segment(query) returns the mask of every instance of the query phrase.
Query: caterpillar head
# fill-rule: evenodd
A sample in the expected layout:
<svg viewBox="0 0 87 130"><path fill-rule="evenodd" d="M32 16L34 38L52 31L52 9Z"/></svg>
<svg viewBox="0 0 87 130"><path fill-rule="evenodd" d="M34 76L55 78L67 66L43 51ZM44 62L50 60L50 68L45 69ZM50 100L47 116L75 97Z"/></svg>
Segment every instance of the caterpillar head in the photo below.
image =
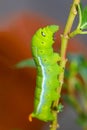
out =
<svg viewBox="0 0 87 130"><path fill-rule="evenodd" d="M54 42L54 36L55 32L57 32L59 28L57 25L49 25L51 26L47 26L43 28L41 28L38 30L37 31L33 37L32 40L32 47L35 47L40 49L44 48L48 48L51 47Z"/></svg>

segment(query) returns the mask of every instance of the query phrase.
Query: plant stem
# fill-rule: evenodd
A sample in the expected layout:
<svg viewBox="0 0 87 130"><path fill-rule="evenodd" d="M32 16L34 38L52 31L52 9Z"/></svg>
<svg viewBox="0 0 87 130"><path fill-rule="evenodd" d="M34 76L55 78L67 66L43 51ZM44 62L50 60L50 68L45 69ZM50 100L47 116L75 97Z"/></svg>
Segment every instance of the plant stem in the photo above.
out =
<svg viewBox="0 0 87 130"><path fill-rule="evenodd" d="M71 29L76 15L77 15L77 11L76 8L77 6L80 2L80 0L73 0L73 2L70 12L67 22L65 28L64 33L65 34L61 35L61 53L60 51L61 57L60 65L63 69L63 70L60 75L59 78L60 85L57 90L57 93L60 94L61 92L62 87L64 80L64 72L67 59L66 61L66 55L67 45L69 38L68 34L69 34ZM51 124L50 130L56 130L58 126L57 121L57 114L58 112L53 110L53 114L55 118L55 119ZM57 107L59 102L59 97L57 101L54 101L53 106L53 107Z"/></svg>
<svg viewBox="0 0 87 130"><path fill-rule="evenodd" d="M71 38L79 34L87 34L87 31L83 31L77 28L78 29L76 29L72 32L69 34L69 38Z"/></svg>

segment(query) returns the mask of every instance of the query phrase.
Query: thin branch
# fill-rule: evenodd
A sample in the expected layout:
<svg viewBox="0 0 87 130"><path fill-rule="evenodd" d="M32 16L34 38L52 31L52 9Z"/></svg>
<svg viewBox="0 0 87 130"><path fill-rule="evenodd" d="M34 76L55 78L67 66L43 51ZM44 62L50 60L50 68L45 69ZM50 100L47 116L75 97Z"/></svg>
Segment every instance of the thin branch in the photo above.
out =
<svg viewBox="0 0 87 130"><path fill-rule="evenodd" d="M73 22L77 14L77 9L76 8L80 2L80 0L74 0L72 5L68 19L65 27L64 33L65 34L61 35L61 60L60 65L63 69L63 73L62 71L61 73L58 80L60 81L60 85L57 90L58 95L60 93L61 93L62 86L64 81L64 73L66 62L67 61L66 58L67 44L69 39L68 34L69 34L73 24ZM51 127L50 130L56 130L58 125L57 122L57 111L54 111L53 109L53 114L55 118L55 120L51 123ZM59 102L59 98L57 101L54 101L53 106L57 107Z"/></svg>

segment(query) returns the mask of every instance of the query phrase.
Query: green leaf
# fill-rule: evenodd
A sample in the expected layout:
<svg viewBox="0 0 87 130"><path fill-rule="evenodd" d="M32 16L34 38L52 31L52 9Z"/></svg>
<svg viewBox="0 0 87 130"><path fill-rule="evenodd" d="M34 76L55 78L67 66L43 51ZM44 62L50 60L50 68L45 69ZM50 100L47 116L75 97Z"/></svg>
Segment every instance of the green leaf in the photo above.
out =
<svg viewBox="0 0 87 130"><path fill-rule="evenodd" d="M79 18L79 23L78 28L80 28L82 30L87 29L87 7L86 5L83 9L81 4L81 2L78 6Z"/></svg>
<svg viewBox="0 0 87 130"><path fill-rule="evenodd" d="M69 71L70 69L70 74L71 76L75 76L77 74L78 70L78 64L75 60L74 62L71 62L70 67Z"/></svg>
<svg viewBox="0 0 87 130"><path fill-rule="evenodd" d="M81 2L78 6L79 19L79 23L78 28L80 28L82 21L82 6Z"/></svg>
<svg viewBox="0 0 87 130"><path fill-rule="evenodd" d="M74 76L79 73L80 67L81 67L83 62L84 62L84 57L81 55L74 54L70 54L66 57L68 57L70 63L69 68L69 70L68 70L70 74L69 76Z"/></svg>
<svg viewBox="0 0 87 130"><path fill-rule="evenodd" d="M82 20L81 27L80 27L83 31L83 29L87 29L87 6L83 9L82 14Z"/></svg>
<svg viewBox="0 0 87 130"><path fill-rule="evenodd" d="M81 55L71 54L70 55L69 53L68 58L70 62L69 67L67 70L68 71L64 71L67 72L68 76L65 78L69 79L71 75L71 78L75 81L76 79L77 83L76 81L74 86L77 88L75 89L78 89L80 91L82 91L81 88L81 86L84 92L87 92L85 91L84 90L84 89L87 84L87 61L85 57ZM81 79L77 77L80 76L81 78ZM84 82L85 83L82 82L83 80ZM65 75L66 77L66 74Z"/></svg>
<svg viewBox="0 0 87 130"><path fill-rule="evenodd" d="M84 57L82 55L78 54L70 53L71 54L67 54L69 55L67 56L70 62L78 62L76 63L80 64L84 61Z"/></svg>
<svg viewBox="0 0 87 130"><path fill-rule="evenodd" d="M87 61L85 59L82 65L79 70L79 72L83 79L86 84L87 84Z"/></svg>
<svg viewBox="0 0 87 130"><path fill-rule="evenodd" d="M36 67L33 59L27 59L25 60L24 60L18 63L13 67L18 68L33 67Z"/></svg>

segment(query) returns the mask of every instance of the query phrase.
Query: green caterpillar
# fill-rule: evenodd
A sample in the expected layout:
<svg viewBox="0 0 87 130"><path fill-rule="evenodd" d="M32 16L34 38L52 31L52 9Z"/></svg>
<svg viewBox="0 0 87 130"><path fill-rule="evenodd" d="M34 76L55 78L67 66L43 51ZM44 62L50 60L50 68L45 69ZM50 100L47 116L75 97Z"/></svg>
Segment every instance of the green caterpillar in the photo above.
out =
<svg viewBox="0 0 87 130"><path fill-rule="evenodd" d="M36 31L36 32L32 39L32 52L36 66L37 70L37 77L36 84L35 97L34 106L34 110L32 114L30 114L29 119L31 121L33 116L34 117L37 118L43 121L50 121L54 120L54 118L52 112L52 105L53 101L58 99L59 96L60 98L60 94L57 93L56 90L57 89L59 85L58 76L60 72L60 66L56 63L60 60L60 56L56 53L53 52L53 50L52 46L54 42L54 34L57 30L58 32L59 27L55 25L49 25L51 26L47 26Z"/></svg>

